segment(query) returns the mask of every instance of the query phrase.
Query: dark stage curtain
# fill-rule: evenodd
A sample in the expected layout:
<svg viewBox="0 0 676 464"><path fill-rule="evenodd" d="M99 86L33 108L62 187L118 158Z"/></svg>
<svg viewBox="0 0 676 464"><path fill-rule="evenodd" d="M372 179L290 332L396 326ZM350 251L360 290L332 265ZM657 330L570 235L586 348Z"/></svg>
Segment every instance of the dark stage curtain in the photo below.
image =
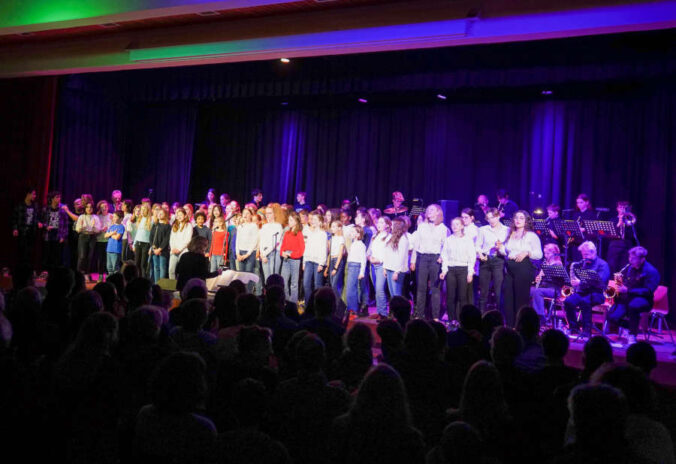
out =
<svg viewBox="0 0 676 464"><path fill-rule="evenodd" d="M51 158L54 115L57 96L57 77L42 77L38 78L0 80L0 118L3 122L0 126L0 170L3 182L0 192L0 215L3 219L0 234L0 240L3 244L0 248L0 265L14 264L16 247L10 228L11 213L14 207L24 199L28 187L37 189L39 202L45 201L47 192Z"/></svg>

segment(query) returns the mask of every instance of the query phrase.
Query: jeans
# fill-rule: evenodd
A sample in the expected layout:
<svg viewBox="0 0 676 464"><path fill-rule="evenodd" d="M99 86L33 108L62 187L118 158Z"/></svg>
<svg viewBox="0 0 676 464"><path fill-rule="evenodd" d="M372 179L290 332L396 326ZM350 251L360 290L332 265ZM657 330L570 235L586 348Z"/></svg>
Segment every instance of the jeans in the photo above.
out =
<svg viewBox="0 0 676 464"><path fill-rule="evenodd" d="M387 281L386 277L385 277L382 264L373 264L373 269L375 280L376 305L378 314L382 316L387 316L388 312L388 308L387 299L385 291L385 288Z"/></svg>
<svg viewBox="0 0 676 464"><path fill-rule="evenodd" d="M176 255L172 253L170 253L169 260L168 273L169 279L176 279L176 267L183 253Z"/></svg>
<svg viewBox="0 0 676 464"><path fill-rule="evenodd" d="M466 266L454 266L449 268L446 277L446 309L449 321L459 319L459 311L456 311L456 296L459 309L461 309L467 302L467 283L468 271Z"/></svg>
<svg viewBox="0 0 676 464"><path fill-rule="evenodd" d="M250 256L242 261L237 261L237 271L244 272L254 273L255 269L256 260L254 252ZM247 286L247 290L250 294L253 290L254 286L254 282L248 282L246 286ZM248 254L243 251L238 251L238 256L242 256Z"/></svg>
<svg viewBox="0 0 676 464"><path fill-rule="evenodd" d="M153 280L156 284L160 279L167 278L168 262L167 256L163 255L159 255L152 254L153 276Z"/></svg>
<svg viewBox="0 0 676 464"><path fill-rule="evenodd" d="M491 280L493 280L494 289L496 301L496 305L499 309L501 305L502 284L504 279L504 270L505 260L502 258L488 257L488 260L484 262L480 262L479 281L480 279L480 295L479 306L482 313L486 311Z"/></svg>
<svg viewBox="0 0 676 464"><path fill-rule="evenodd" d="M267 260L267 263L261 260L261 264L264 278L267 279L270 275L275 274L279 274L282 263L282 259L280 255L278 250L274 250L266 256Z"/></svg>
<svg viewBox="0 0 676 464"><path fill-rule="evenodd" d="M390 293L390 298L397 296L401 296L405 277L406 277L407 273L401 272L398 273L397 280L394 280L395 271L386 270L387 276L387 283L388 289Z"/></svg>
<svg viewBox="0 0 676 464"><path fill-rule="evenodd" d="M349 262L347 265L347 280L346 284L347 302L347 310L352 311L358 311L360 298L359 297L362 292L361 284L366 278L359 279L359 275L361 266L360 263Z"/></svg>
<svg viewBox="0 0 676 464"><path fill-rule="evenodd" d="M121 264L121 256L119 253L115 253L107 252L107 272L109 275L114 273L120 270Z"/></svg>
<svg viewBox="0 0 676 464"><path fill-rule="evenodd" d="M644 297L631 297L627 300L622 300L613 305L610 309L607 317L609 321L619 325L623 324L622 318L626 315L628 318L628 324L627 324L630 334L637 335L639 326L641 313L649 312L652 307L652 303Z"/></svg>
<svg viewBox="0 0 676 464"><path fill-rule="evenodd" d="M364 278L359 281L359 302L360 306L364 307L368 306L369 298L369 276L371 273L371 264L367 261Z"/></svg>
<svg viewBox="0 0 676 464"><path fill-rule="evenodd" d="M308 261L304 263L303 284L305 294L305 298L306 304L312 294L313 290L320 288L323 284L323 272L318 272L318 268L320 265L314 262Z"/></svg>
<svg viewBox="0 0 676 464"><path fill-rule="evenodd" d="M564 306L569 327L573 329L578 329L579 325L577 321L576 313L577 309L581 311L581 317L583 326L585 330L589 330L591 328L592 316L592 307L603 303L605 299L601 293L594 292L583 295L575 292L564 300Z"/></svg>
<svg viewBox="0 0 676 464"><path fill-rule="evenodd" d="M94 261L95 259L94 270L101 275L106 273L107 255L107 251L106 250L107 246L107 242L103 242L97 241L95 245L95 252Z"/></svg>
<svg viewBox="0 0 676 464"><path fill-rule="evenodd" d="M210 272L214 272L218 270L219 267L223 264L224 260L224 256L222 255L212 255L210 258ZM171 273L171 265L170 267L170 275Z"/></svg>
<svg viewBox="0 0 676 464"><path fill-rule="evenodd" d="M328 273L331 285L334 289L337 295L337 298L341 298L342 293L344 284L345 276L345 259L342 259L336 271L335 266L336 267L337 258L331 258ZM335 271L335 275L333 275L334 269Z"/></svg>
<svg viewBox="0 0 676 464"><path fill-rule="evenodd" d="M301 261L300 259L284 258L282 265L281 274L285 283L285 292L287 300L297 304L298 298L298 292L299 276Z"/></svg>
<svg viewBox="0 0 676 464"><path fill-rule="evenodd" d="M416 263L417 289L414 317L419 318L424 317L427 297L428 283L429 281L430 299L433 319L438 319L440 310L440 290L441 282L439 278L440 270L440 265L438 262L439 254L418 254Z"/></svg>
<svg viewBox="0 0 676 464"><path fill-rule="evenodd" d="M549 287L537 287L539 288L532 287L530 290L530 295L532 299L532 304L534 308L538 315L543 316L545 315L545 305L544 298L554 298L556 295L556 289Z"/></svg>

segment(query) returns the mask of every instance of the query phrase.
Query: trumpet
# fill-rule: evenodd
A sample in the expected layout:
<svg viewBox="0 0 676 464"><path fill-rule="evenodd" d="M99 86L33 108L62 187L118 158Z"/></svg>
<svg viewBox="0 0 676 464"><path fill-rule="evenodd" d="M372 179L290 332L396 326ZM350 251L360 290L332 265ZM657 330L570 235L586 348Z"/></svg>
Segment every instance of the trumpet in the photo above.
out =
<svg viewBox="0 0 676 464"><path fill-rule="evenodd" d="M635 225L637 219L635 215L632 213L628 211L627 211L620 215L619 220L620 223L626 226L631 226Z"/></svg>
<svg viewBox="0 0 676 464"><path fill-rule="evenodd" d="M624 272L629 268L630 264L628 264L619 272L614 274L614 280L609 282L608 285L604 291L603 294L606 299L608 304L613 305L614 301L618 294L618 287L623 285L624 276Z"/></svg>

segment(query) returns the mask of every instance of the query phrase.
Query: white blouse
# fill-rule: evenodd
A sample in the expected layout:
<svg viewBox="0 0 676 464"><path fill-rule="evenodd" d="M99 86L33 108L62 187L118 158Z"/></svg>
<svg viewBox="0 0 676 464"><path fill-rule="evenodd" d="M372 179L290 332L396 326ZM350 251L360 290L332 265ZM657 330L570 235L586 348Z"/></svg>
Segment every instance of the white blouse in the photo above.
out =
<svg viewBox="0 0 676 464"><path fill-rule="evenodd" d="M345 247L345 240L343 236L334 235L331 237L330 248L330 254L331 258L338 258L341 246Z"/></svg>
<svg viewBox="0 0 676 464"><path fill-rule="evenodd" d="M172 225L172 231L171 231L169 244L170 250L177 249L182 252L186 250L192 238L193 234L193 227L189 223L185 223L182 230L174 231Z"/></svg>
<svg viewBox="0 0 676 464"><path fill-rule="evenodd" d="M360 263L360 269L359 276L364 276L365 272L366 264L366 248L364 243L360 240L353 240L351 244L349 252L347 258L348 263Z"/></svg>
<svg viewBox="0 0 676 464"><path fill-rule="evenodd" d="M424 222L419 225L417 229L412 235L412 240L413 248L416 253L427 254L440 254L444 242L449 234L449 230L447 226L442 223L437 225L428 222Z"/></svg>
<svg viewBox="0 0 676 464"><path fill-rule="evenodd" d="M315 230L309 229L305 244L305 249L303 257L305 262L312 262L324 266L326 265L327 257L328 238L326 233L324 230L320 229Z"/></svg>
<svg viewBox="0 0 676 464"><path fill-rule="evenodd" d="M266 257L274 250L278 250L282 239L282 225L276 222L271 222L263 225L260 230L259 242L260 246L260 255Z"/></svg>
<svg viewBox="0 0 676 464"><path fill-rule="evenodd" d="M503 243L505 242L509 233L509 228L499 223L495 231L490 225L483 226L479 228L479 231L475 245L478 253L494 256L498 253L495 247L495 243L499 240Z"/></svg>
<svg viewBox="0 0 676 464"><path fill-rule="evenodd" d="M531 259L538 260L542 259L543 255L541 246L541 242L537 234L531 231L526 231L521 238L517 239L512 236L501 248L501 253L507 255L508 259L515 259L517 255L523 252L528 252Z"/></svg>
<svg viewBox="0 0 676 464"><path fill-rule="evenodd" d="M387 270L402 273L408 272L409 254L409 240L405 234L400 237L397 249L393 249L390 243L391 239L391 235L384 249L383 267Z"/></svg>
<svg viewBox="0 0 676 464"><path fill-rule="evenodd" d="M237 252L243 251L248 254L253 253L258 247L260 232L257 224L253 223L245 223L237 226L236 243L236 248Z"/></svg>
<svg viewBox="0 0 676 464"><path fill-rule="evenodd" d="M369 248L367 252L367 256L373 257L378 263L382 264L384 260L385 249L390 237L389 233L379 233L372 238Z"/></svg>
<svg viewBox="0 0 676 464"><path fill-rule="evenodd" d="M101 228L99 217L97 215L93 215L81 214L78 218L75 230L79 233L94 234L98 234Z"/></svg>
<svg viewBox="0 0 676 464"><path fill-rule="evenodd" d="M476 252L472 238L466 236L460 237L453 235L446 238L441 254L442 262L442 273L447 273L450 267L467 267L469 274L473 274L474 266L476 259Z"/></svg>

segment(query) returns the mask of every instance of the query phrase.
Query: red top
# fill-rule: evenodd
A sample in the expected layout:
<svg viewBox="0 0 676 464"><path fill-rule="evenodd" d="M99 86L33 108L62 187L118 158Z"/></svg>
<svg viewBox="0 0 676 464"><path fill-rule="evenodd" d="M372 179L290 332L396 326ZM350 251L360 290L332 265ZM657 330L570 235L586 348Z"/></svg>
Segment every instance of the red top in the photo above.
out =
<svg viewBox="0 0 676 464"><path fill-rule="evenodd" d="M304 238L302 232L299 232L295 234L291 231L287 231L284 235L280 249L280 255L284 256L284 251L291 251L291 259L299 259L303 256L305 248Z"/></svg>
<svg viewBox="0 0 676 464"><path fill-rule="evenodd" d="M211 256L224 256L226 251L227 235L227 231L223 230L223 231L212 230L212 239L210 253Z"/></svg>

